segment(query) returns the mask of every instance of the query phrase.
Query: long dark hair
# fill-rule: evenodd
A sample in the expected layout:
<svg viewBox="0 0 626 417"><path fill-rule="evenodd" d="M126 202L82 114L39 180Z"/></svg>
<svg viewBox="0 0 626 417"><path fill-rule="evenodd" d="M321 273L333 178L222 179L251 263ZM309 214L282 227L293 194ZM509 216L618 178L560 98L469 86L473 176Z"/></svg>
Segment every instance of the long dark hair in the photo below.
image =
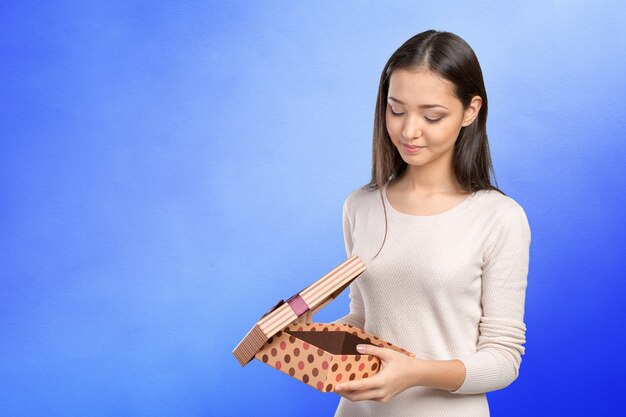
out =
<svg viewBox="0 0 626 417"><path fill-rule="evenodd" d="M383 247L387 236L387 216L381 189L388 183L401 177L408 168L389 136L386 123L386 109L390 78L393 71L401 69L427 69L453 84L455 96L460 100L466 110L474 96L481 96L482 104L477 117L470 125L461 128L454 146L453 161L453 170L459 184L466 192L473 193L479 190L495 190L503 194L497 187L490 154L486 129L488 106L487 96L480 64L472 48L461 37L449 32L429 30L412 37L396 50L389 59L381 74L376 104L373 137L373 147L371 180L364 188L372 191L379 190L385 216L385 232L382 244L374 258L379 254ZM496 184L492 184L492 175Z"/></svg>
<svg viewBox="0 0 626 417"><path fill-rule="evenodd" d="M407 166L389 137L385 118L390 77L395 70L424 68L453 83L455 96L462 102L464 109L468 107L473 97L479 95L482 99L482 105L476 119L468 126L462 127L454 146L453 167L457 181L464 190L471 193L483 189L493 189L501 192L491 181L491 176L496 177L493 171L486 130L488 103L481 68L474 51L463 39L453 33L428 30L412 37L396 50L385 65L381 75L376 104L373 137L372 173L370 182L365 187L371 190L380 189L390 181L398 178L406 171Z"/></svg>

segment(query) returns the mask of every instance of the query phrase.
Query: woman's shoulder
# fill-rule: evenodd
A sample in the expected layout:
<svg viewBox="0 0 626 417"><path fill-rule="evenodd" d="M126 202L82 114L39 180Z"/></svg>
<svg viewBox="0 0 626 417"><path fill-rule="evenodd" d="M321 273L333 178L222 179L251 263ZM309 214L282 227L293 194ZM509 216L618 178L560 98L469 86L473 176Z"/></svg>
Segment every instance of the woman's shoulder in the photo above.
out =
<svg viewBox="0 0 626 417"><path fill-rule="evenodd" d="M345 200L345 204L349 206L360 205L371 203L372 201L376 201L380 200L380 189L371 189L366 185L355 189L349 193Z"/></svg>
<svg viewBox="0 0 626 417"><path fill-rule="evenodd" d="M350 213L368 208L377 207L382 204L380 190L378 189L372 189L367 186L362 186L349 193L344 202L344 211Z"/></svg>
<svg viewBox="0 0 626 417"><path fill-rule="evenodd" d="M497 190L481 190L476 193L480 196L477 200L476 208L493 221L500 224L507 223L517 223L528 224L526 212L520 203L512 197L504 194Z"/></svg>
<svg viewBox="0 0 626 417"><path fill-rule="evenodd" d="M475 192L481 196L478 200L482 203L481 204L499 212L505 212L513 210L524 210L520 203L513 198L503 193L498 190L490 189L492 190L482 190Z"/></svg>

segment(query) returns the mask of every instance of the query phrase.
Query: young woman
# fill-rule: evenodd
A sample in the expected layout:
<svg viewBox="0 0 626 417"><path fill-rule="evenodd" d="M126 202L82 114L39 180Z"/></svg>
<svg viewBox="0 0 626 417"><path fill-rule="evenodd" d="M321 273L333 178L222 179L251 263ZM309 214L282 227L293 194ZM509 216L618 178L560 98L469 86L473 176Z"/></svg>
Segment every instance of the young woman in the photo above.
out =
<svg viewBox="0 0 626 417"><path fill-rule="evenodd" d="M517 378L525 341L524 306L529 257L530 231L525 213L521 206L494 186L491 180L492 167L486 131L487 99L480 65L473 51L465 41L451 33L430 30L412 37L393 54L382 71L375 112L372 178L368 185L353 192L346 199L343 213L345 245L348 255L359 255L369 267L350 287L350 313L338 321L359 327L414 353L416 358L369 345L361 345L361 353L379 357L382 362L381 372L369 378L336 386L336 392L342 396L336 416L488 416L489 410L485 393L506 387Z"/></svg>

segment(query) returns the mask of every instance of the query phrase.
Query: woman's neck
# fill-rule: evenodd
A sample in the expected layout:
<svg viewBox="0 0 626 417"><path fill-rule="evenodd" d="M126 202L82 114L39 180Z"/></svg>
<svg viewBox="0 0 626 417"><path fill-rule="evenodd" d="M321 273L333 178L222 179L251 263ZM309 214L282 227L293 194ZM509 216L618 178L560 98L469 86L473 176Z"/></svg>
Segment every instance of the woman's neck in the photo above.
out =
<svg viewBox="0 0 626 417"><path fill-rule="evenodd" d="M451 165L446 167L442 165L438 166L426 166L408 166L404 174L398 181L402 188L408 191L426 195L443 193L447 194L465 193L457 180Z"/></svg>

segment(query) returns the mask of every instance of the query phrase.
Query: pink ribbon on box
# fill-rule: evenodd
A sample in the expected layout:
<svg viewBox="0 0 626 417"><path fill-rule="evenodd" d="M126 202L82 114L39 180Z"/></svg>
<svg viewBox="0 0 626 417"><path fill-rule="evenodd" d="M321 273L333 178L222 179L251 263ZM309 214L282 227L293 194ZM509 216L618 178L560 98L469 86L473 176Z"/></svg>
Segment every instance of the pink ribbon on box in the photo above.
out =
<svg viewBox="0 0 626 417"><path fill-rule="evenodd" d="M298 293L286 301L295 314L299 317L311 309L309 307L302 297Z"/></svg>

